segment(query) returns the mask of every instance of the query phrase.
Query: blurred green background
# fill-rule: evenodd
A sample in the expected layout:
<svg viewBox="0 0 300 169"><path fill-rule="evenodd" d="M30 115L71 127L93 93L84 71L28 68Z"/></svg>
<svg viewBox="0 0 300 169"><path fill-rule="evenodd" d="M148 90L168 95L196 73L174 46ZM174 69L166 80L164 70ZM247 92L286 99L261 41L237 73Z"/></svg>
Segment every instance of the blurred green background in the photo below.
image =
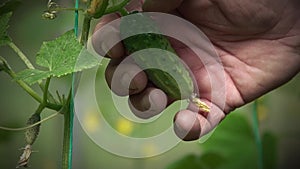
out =
<svg viewBox="0 0 300 169"><path fill-rule="evenodd" d="M76 125L76 134L74 148L73 168L103 169L128 168L136 169L191 168L225 168L229 169L240 168L257 168L257 154L252 128L252 103L232 113L228 116L205 143L193 142L182 142L166 153L154 157L141 159L134 159L116 156L102 149L92 142L80 127ZM300 74L291 81L261 98L258 103L261 136L264 136L265 168L300 168L300 119ZM58 18L54 20L44 20L41 16L46 7L47 0L37 1L27 0L15 11L10 22L9 34L18 47L34 62L36 53L43 41L53 39L68 30L73 28L74 17L72 12L60 12ZM37 107L39 105L4 73L0 73L0 125L14 127L24 126L27 120ZM62 144L63 118L59 116L42 124L41 131L33 149L39 152L31 154L30 165L32 169L51 169L60 168ZM124 134L134 136L150 135L164 130L171 122L174 112L170 111L168 116L161 117L159 123L136 125L119 117L111 103L103 103L102 111L105 117L115 129ZM0 168L6 169L14 168L22 151L18 150L25 145L23 132L11 132L0 130ZM9 47L0 47L0 55L5 58L16 72L25 68L24 64ZM58 80L54 79L51 83L51 91L58 90L62 93L67 93L72 79L68 76ZM108 89L104 82L103 73L105 63L99 71L98 77L101 96L110 98ZM60 5L69 7L75 5L70 0L59 1ZM146 148L150 153L155 150L155 145ZM43 113L43 117L49 116L52 112L48 110ZM40 91L38 87L34 86L35 91ZM143 132L139 132L142 127ZM89 122L94 123L93 119Z"/></svg>

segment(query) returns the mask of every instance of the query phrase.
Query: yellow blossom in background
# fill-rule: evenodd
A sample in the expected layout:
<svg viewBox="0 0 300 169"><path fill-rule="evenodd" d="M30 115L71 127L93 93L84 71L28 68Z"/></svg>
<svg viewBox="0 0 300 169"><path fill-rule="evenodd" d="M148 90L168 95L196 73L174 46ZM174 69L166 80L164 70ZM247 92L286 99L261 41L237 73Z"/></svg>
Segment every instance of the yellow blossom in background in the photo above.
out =
<svg viewBox="0 0 300 169"><path fill-rule="evenodd" d="M264 100L265 100L263 96L262 98L258 99L257 109L258 115L258 120L261 121L265 120L267 117L268 111L268 107L264 104Z"/></svg>
<svg viewBox="0 0 300 169"><path fill-rule="evenodd" d="M147 156L148 157L153 156L157 154L158 150L157 146L155 144L147 143L149 144L145 144L141 150L143 155Z"/></svg>
<svg viewBox="0 0 300 169"><path fill-rule="evenodd" d="M98 112L92 111L91 111L87 113L86 114L84 118L84 123L83 121L86 130L89 132L94 132L98 129L100 128L100 121L99 117L101 117L96 113Z"/></svg>
<svg viewBox="0 0 300 169"><path fill-rule="evenodd" d="M124 118L119 118L116 124L116 130L121 133L125 135L128 135L132 133L133 129L133 123L130 121Z"/></svg>
<svg viewBox="0 0 300 169"><path fill-rule="evenodd" d="M258 117L259 121L262 121L266 119L267 117L268 108L264 105L259 105L258 108Z"/></svg>

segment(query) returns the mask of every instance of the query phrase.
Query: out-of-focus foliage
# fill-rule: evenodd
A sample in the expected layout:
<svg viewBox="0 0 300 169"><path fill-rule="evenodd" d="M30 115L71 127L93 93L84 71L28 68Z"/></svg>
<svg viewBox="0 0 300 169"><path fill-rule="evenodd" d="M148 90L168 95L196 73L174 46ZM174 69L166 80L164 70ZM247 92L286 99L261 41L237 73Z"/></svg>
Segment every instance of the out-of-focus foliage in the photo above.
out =
<svg viewBox="0 0 300 169"><path fill-rule="evenodd" d="M257 168L257 152L253 132L249 123L244 117L238 114L232 113L219 125L215 132L208 141L201 145L204 151L214 152L219 154L223 156L228 161L220 168L233 169L241 168L248 169L246 168L252 169Z"/></svg>
<svg viewBox="0 0 300 169"><path fill-rule="evenodd" d="M278 158L277 156L278 152L277 148L278 142L276 138L272 133L268 132L265 132L262 138L263 150L263 161L264 169L273 169L277 168L277 162Z"/></svg>
<svg viewBox="0 0 300 169"><path fill-rule="evenodd" d="M190 154L175 162L167 167L166 169L216 169L222 165L225 161L223 157L218 154L210 152L208 152L204 154L199 156L199 155Z"/></svg>
<svg viewBox="0 0 300 169"><path fill-rule="evenodd" d="M251 125L249 123L245 117L239 114L232 113L224 120L209 139L204 144L200 144L200 148L204 149L201 156L189 155L178 161L170 165L167 169L181 169L192 168L203 169L201 168L210 169L258 169L258 152L255 142ZM276 138L270 133L264 134L262 139L263 143L264 161L264 169L272 169L276 168L277 155L276 152Z"/></svg>

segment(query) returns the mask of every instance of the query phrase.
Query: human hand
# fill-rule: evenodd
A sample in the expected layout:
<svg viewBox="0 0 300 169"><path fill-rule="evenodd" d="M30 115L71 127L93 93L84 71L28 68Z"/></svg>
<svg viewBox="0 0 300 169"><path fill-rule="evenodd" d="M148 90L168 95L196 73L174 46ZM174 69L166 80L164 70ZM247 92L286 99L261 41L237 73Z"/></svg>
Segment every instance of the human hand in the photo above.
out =
<svg viewBox="0 0 300 169"><path fill-rule="evenodd" d="M212 93L217 93L220 91L212 91L211 84L209 80L209 76L204 66L200 66L192 63L197 63L197 58L193 56L188 48L172 41L171 42L177 53L185 62L191 70L199 87L199 92L202 100L212 107L212 111L207 114L200 111L196 111L191 104L187 110L179 111L175 118L175 130L177 134L185 140L194 140L205 134L211 130L231 111L246 104L285 83L297 74L300 70L300 25L299 12L300 3L295 0L284 1L276 0L258 1L216 0L212 1L202 0L167 0L163 1L155 0L150 0L145 2L143 7L144 11L168 12L186 19L194 24L202 30L211 41L215 48L220 58L225 71L225 106L224 108L220 105L224 100L211 100ZM106 79L112 90L119 95L129 95L130 104L133 112L140 117L147 118L158 114L174 101L166 96L164 92L156 88L147 80L147 76L139 67L132 63L119 65L120 61L124 59L125 51L122 44L118 43L109 51L109 55L112 59L106 70ZM93 43L95 50L103 55L102 43L97 36L93 36ZM119 17L113 14L104 18L98 25L96 29L98 29L106 23ZM112 87L111 82L113 77L120 80L119 86ZM110 34L110 38L119 38L118 30L114 30L115 34ZM121 70L122 74L114 73L117 67ZM141 3L135 2L135 7L141 7ZM179 133L189 133L183 136ZM220 65L209 65L212 67ZM131 82L125 80L132 79Z"/></svg>

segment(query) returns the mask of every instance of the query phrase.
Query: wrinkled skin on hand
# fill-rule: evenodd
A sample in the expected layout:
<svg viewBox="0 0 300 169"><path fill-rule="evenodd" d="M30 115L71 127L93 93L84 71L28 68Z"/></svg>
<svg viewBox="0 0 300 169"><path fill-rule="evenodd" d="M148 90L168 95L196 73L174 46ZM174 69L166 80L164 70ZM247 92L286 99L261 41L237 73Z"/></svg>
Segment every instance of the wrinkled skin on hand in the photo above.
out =
<svg viewBox="0 0 300 169"><path fill-rule="evenodd" d="M211 93L216 91L211 90L208 74L202 64L197 64L197 59L187 47L176 42L170 41L178 54L189 66L195 76L197 84L200 89L201 100L206 102L213 107L219 108L212 111L205 115L200 112L191 113L195 110L189 106L188 110L184 110L178 113L175 118L175 130L178 135L185 140L194 140L213 129L224 117L227 113L252 101L266 93L282 85L287 82L297 74L300 70L300 1L296 0L287 0L285 1L277 0L180 0L149 0L144 3L143 8L144 11L172 13L185 19L193 23L203 31L213 44L221 60L225 70L225 89L226 93L225 108L221 108L218 101L211 103ZM149 89L144 92L148 82L145 74L142 72L133 78L134 90L129 92L131 103L129 103L140 110L152 104L158 108L151 111L160 111L171 102L164 93L152 87L153 92ZM124 58L124 50L122 44L119 44L110 50L110 56L114 58L108 67L106 73L107 80L109 84L115 68L119 63L117 60ZM116 15L111 15L105 18L99 23L98 28L108 21L116 18ZM142 1L135 1L130 5L136 8L141 7ZM98 46L99 40L93 39L94 46ZM141 98L149 98L140 103ZM189 132L186 136L179 133ZM128 66L125 66L127 71L129 72ZM100 54L102 49L97 50Z"/></svg>

